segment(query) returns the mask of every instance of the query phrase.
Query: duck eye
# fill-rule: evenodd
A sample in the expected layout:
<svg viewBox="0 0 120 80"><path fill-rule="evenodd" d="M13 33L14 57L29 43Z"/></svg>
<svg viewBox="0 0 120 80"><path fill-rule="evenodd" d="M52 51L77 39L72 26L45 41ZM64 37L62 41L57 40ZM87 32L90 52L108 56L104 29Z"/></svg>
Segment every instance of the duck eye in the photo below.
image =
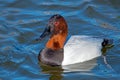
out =
<svg viewBox="0 0 120 80"><path fill-rule="evenodd" d="M57 21L53 23L55 24L53 25L58 26L59 24L59 22Z"/></svg>

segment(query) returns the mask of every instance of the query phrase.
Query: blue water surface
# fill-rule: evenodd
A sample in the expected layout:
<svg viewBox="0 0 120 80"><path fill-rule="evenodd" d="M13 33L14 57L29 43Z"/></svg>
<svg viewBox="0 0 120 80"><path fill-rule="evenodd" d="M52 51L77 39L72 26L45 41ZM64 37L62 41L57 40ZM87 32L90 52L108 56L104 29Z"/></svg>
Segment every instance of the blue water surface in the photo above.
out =
<svg viewBox="0 0 120 80"><path fill-rule="evenodd" d="M65 1L59 0L0 0L0 80L119 80L120 76L120 0L69 0ZM49 18L55 14L60 14L65 17L69 27L69 36L77 34L78 35L84 35L97 36L101 38L110 38L114 40L114 47L111 47L113 48L107 50L106 55L107 61L109 65L106 65L102 57L99 57L90 61L83 63L79 63L74 65L68 66L72 69L67 70L60 67L53 67L43 66L39 64L37 57L39 52L44 46L47 40L47 38L44 40L40 42L35 41L35 40L43 31L47 24Z"/></svg>

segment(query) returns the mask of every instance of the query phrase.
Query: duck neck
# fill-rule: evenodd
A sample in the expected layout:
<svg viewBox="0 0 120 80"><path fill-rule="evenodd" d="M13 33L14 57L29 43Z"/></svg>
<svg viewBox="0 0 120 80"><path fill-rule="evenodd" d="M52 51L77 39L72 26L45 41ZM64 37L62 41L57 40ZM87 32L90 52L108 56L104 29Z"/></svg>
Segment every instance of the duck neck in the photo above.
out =
<svg viewBox="0 0 120 80"><path fill-rule="evenodd" d="M66 40L67 35L63 35L57 34L58 35L53 35L48 41L46 45L46 47L51 49L54 50L58 50L63 48L64 46L64 44Z"/></svg>

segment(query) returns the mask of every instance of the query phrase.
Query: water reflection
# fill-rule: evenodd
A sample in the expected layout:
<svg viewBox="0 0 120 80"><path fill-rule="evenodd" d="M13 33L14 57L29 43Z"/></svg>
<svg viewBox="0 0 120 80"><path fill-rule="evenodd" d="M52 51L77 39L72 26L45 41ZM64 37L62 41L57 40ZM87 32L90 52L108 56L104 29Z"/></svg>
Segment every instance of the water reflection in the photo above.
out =
<svg viewBox="0 0 120 80"><path fill-rule="evenodd" d="M52 67L52 66L45 65L41 63L40 62L40 66L42 70L42 73L47 74L49 74L50 75L49 80L62 80L62 76L63 70L61 66Z"/></svg>
<svg viewBox="0 0 120 80"><path fill-rule="evenodd" d="M95 59L82 63L79 63L71 65L61 66L52 67L52 66L45 65L41 63L40 64L41 70L42 68L42 73L45 74L49 74L50 75L49 80L62 80L63 76L61 75L64 73L72 72L85 71L89 71L94 68L97 64L96 62L98 61Z"/></svg>

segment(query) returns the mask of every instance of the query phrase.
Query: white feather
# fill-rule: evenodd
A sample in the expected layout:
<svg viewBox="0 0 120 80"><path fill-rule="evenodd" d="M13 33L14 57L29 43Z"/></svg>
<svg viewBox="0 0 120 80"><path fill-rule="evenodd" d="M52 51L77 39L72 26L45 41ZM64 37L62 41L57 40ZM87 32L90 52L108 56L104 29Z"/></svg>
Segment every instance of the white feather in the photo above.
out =
<svg viewBox="0 0 120 80"><path fill-rule="evenodd" d="M80 36L74 35L76 36L71 36L67 43L65 44L64 49L64 59L62 63L62 65L66 65L78 63L90 60L97 57L101 55L101 48L102 48L101 44L103 40L102 39L94 38L90 36L83 36L85 35Z"/></svg>

